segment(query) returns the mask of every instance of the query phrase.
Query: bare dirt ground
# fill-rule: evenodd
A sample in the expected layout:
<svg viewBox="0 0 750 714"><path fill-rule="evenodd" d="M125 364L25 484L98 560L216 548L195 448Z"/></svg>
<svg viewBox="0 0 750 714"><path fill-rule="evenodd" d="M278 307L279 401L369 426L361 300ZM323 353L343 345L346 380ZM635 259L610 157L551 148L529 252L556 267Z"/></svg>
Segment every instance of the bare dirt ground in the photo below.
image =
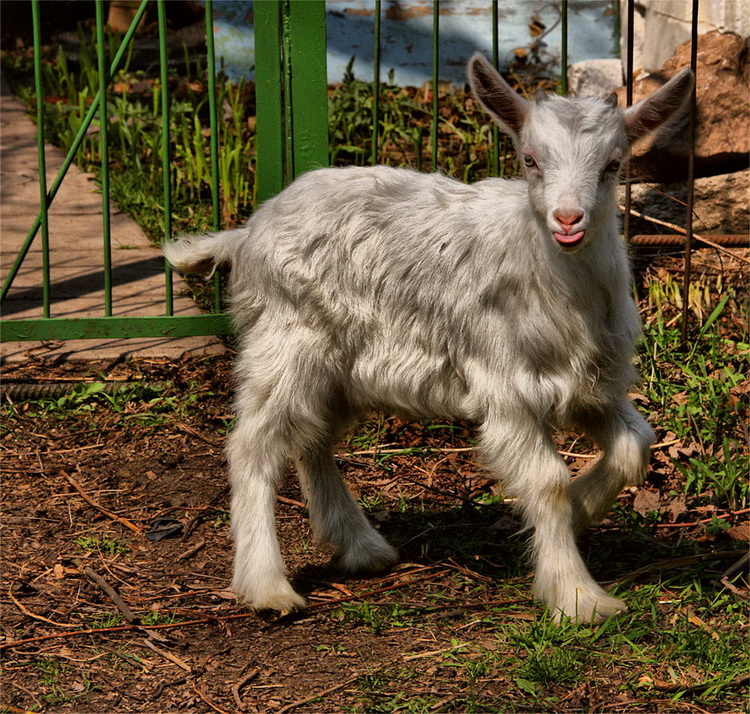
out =
<svg viewBox="0 0 750 714"><path fill-rule="evenodd" d="M231 356L177 362L52 363L34 359L6 368L2 458L3 678L2 711L148 712L521 711L738 711L742 706L742 686L720 705L673 700L667 658L638 661L613 651L605 658L583 656L569 666L540 673L531 669L534 651L529 638L547 627L541 608L531 600L531 580L520 523L471 452L471 428L372 416L338 450L341 471L373 521L400 551L403 563L388 573L359 579L338 572L329 553L312 543L296 480L286 477L279 496L278 523L283 552L296 588L311 601L308 611L282 617L258 614L237 604L228 588L232 558L223 441L231 419ZM720 574L740 556L743 542L705 528L706 512L683 510L664 519L688 524L679 528L627 522L635 491L631 489L608 521L583 535L581 549L596 578L620 585L627 600L657 583L665 570L678 578L630 622L628 638L637 626L645 649L675 613L675 585L699 577L717 591ZM679 475L669 461L670 438L661 430L646 491L669 501ZM12 391L15 382L61 387L81 382L90 389L42 403L24 401ZM574 472L590 461L590 448L562 434L559 448L584 455L568 458ZM546 639L564 652L576 643L569 629ZM91 384L121 384L110 396ZM605 632L587 630L591 643Z"/></svg>

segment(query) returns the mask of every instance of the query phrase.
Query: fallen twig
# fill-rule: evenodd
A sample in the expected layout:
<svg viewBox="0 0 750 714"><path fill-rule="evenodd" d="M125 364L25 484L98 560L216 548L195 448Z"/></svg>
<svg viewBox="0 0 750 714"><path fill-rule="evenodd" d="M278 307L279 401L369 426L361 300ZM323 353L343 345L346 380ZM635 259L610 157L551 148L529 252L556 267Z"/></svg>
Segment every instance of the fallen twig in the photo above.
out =
<svg viewBox="0 0 750 714"><path fill-rule="evenodd" d="M642 575L661 570L683 567L708 560L737 556L746 552L734 549L733 551L722 551L714 553L709 553L691 556L686 556L657 562L637 569L618 579L606 587L605 590L610 590L616 585L634 580Z"/></svg>
<svg viewBox="0 0 750 714"><path fill-rule="evenodd" d="M224 447L223 445L207 437L194 428L181 422L175 422L174 426L196 438L210 445L215 448L223 451Z"/></svg>
<svg viewBox="0 0 750 714"><path fill-rule="evenodd" d="M285 706L278 710L276 714L283 714L296 708L339 690L357 681L357 679L362 675L356 674L340 683L331 687L327 688L307 697L300 699Z"/></svg>
<svg viewBox="0 0 750 714"><path fill-rule="evenodd" d="M87 503L111 519L121 524L133 532L139 535L143 535L143 529L130 521L115 514L105 508L87 494L74 478L64 471L60 471L61 475L70 483Z"/></svg>
<svg viewBox="0 0 750 714"><path fill-rule="evenodd" d="M181 541L184 542L191 536L194 531L206 518L205 511L202 511L192 518L185 528ZM215 507L216 503L224 497L229 492L230 488L229 484L227 484L221 488L211 500L208 505L210 507Z"/></svg>
<svg viewBox="0 0 750 714"><path fill-rule="evenodd" d="M192 667L175 655L154 645L148 638L144 638L141 643L156 653L179 667L188 673L192 672Z"/></svg>
<svg viewBox="0 0 750 714"><path fill-rule="evenodd" d="M741 599L746 600L750 599L750 595L747 590L742 590L731 583L727 577L722 577L720 580L722 586L728 590Z"/></svg>
<svg viewBox="0 0 750 714"><path fill-rule="evenodd" d="M9 597L22 613L32 618L52 625L57 627L68 628L75 628L79 626L74 623L61 623L54 621L32 612L17 600L14 596L12 592L13 585L15 584L15 579L11 584L8 590Z"/></svg>
<svg viewBox="0 0 750 714"><path fill-rule="evenodd" d="M194 545L179 555L175 558L175 562L179 562L187 559L191 557L200 551L206 544L205 539L201 539Z"/></svg>
<svg viewBox="0 0 750 714"><path fill-rule="evenodd" d="M315 613L343 603L361 599L388 592L436 578L449 572L449 569L445 568L434 573L410 580L406 580L399 582L395 582L385 587L369 590L354 592L352 595L323 602L310 604L307 608L299 613L303 617L309 612ZM278 619L286 620L289 616L288 615ZM223 619L230 619L234 616L230 616Z"/></svg>
<svg viewBox="0 0 750 714"><path fill-rule="evenodd" d="M193 682L193 689L202 701L206 704L212 709L220 714L229 714L231 713L220 708L211 701L206 694L202 691L197 682Z"/></svg>
<svg viewBox="0 0 750 714"><path fill-rule="evenodd" d="M685 686L680 684L664 685L655 684L654 688L659 691L664 692L695 692L703 690L716 685L718 682L715 680L689 686ZM732 688L746 686L750 683L750 675L741 675L728 682L722 686Z"/></svg>
<svg viewBox="0 0 750 714"><path fill-rule="evenodd" d="M239 710L243 710L244 709L240 695L240 691L244 685L257 676L260 670L257 668L253 668L246 674L239 679L237 681L232 687L232 694Z"/></svg>
<svg viewBox="0 0 750 714"><path fill-rule="evenodd" d="M344 458L350 455L375 455L384 454L389 455L400 454L409 455L416 452L423 453L423 452L432 453L455 453L475 451L475 447L438 447L427 446L423 447L406 447L391 449L379 449L379 448L355 451L347 454L335 454L335 458Z"/></svg>
<svg viewBox="0 0 750 714"><path fill-rule="evenodd" d="M161 681L154 691L154 693L151 699L154 701L158 700L165 689L169 687L181 685L187 683L187 678L182 677L177 679L170 682Z"/></svg>
<svg viewBox="0 0 750 714"><path fill-rule="evenodd" d="M705 523L709 523L716 519L722 520L734 517L735 516L745 514L750 512L750 509L743 509L743 510L731 512L726 514L719 515L715 515L709 518L699 520L690 522L672 523L656 524L656 528L668 528L687 527L700 525Z"/></svg>
<svg viewBox="0 0 750 714"><path fill-rule="evenodd" d="M139 623L139 619L130 609L113 587L99 574L91 568L85 565L78 559L71 559L83 574L88 577L107 595L129 623L134 624Z"/></svg>
<svg viewBox="0 0 750 714"><path fill-rule="evenodd" d="M297 500L291 499L278 495L277 494L276 500L287 505L294 506L298 508L305 509L307 508L306 504L302 502Z"/></svg>

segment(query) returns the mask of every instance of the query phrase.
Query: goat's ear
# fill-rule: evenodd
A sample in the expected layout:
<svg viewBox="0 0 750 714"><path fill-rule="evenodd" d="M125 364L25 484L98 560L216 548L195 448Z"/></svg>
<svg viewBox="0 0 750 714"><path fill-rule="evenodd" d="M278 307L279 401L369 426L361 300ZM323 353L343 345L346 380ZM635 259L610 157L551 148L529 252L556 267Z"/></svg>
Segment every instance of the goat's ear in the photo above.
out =
<svg viewBox="0 0 750 714"><path fill-rule="evenodd" d="M513 138L518 140L524 122L529 110L530 102L522 98L509 86L492 65L481 53L475 53L468 64L468 73L470 84L474 94L488 113L497 121L501 128Z"/></svg>
<svg viewBox="0 0 750 714"><path fill-rule="evenodd" d="M694 77L692 72L689 68L685 68L647 98L624 111L624 118L627 134L631 143L639 139L658 128L677 115L690 99L694 84Z"/></svg>

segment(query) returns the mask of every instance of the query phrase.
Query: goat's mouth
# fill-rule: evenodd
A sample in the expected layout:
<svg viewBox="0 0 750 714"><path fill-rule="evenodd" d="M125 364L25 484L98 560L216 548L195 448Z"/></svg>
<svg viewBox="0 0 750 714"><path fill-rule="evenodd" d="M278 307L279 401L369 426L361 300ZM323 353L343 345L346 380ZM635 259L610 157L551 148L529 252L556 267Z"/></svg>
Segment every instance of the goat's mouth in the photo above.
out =
<svg viewBox="0 0 750 714"><path fill-rule="evenodd" d="M583 240L585 235L585 231L578 231L571 234L567 234L556 232L553 234L559 245L565 249L572 249L578 246Z"/></svg>

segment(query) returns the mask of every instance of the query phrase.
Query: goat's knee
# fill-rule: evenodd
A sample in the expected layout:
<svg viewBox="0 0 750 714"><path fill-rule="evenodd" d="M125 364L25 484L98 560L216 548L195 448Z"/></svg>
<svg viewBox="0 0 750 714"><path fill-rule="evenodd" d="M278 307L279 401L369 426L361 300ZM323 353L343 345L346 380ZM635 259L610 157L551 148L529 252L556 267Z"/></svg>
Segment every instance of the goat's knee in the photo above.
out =
<svg viewBox="0 0 750 714"><path fill-rule="evenodd" d="M618 494L628 485L638 485L643 482L648 466L651 446L655 440L654 432L648 423L629 403L626 408L621 410L614 424L598 438L604 450L597 462L573 481L570 488L570 497L573 508L573 522L576 535L587 526L600 522L610 509Z"/></svg>

